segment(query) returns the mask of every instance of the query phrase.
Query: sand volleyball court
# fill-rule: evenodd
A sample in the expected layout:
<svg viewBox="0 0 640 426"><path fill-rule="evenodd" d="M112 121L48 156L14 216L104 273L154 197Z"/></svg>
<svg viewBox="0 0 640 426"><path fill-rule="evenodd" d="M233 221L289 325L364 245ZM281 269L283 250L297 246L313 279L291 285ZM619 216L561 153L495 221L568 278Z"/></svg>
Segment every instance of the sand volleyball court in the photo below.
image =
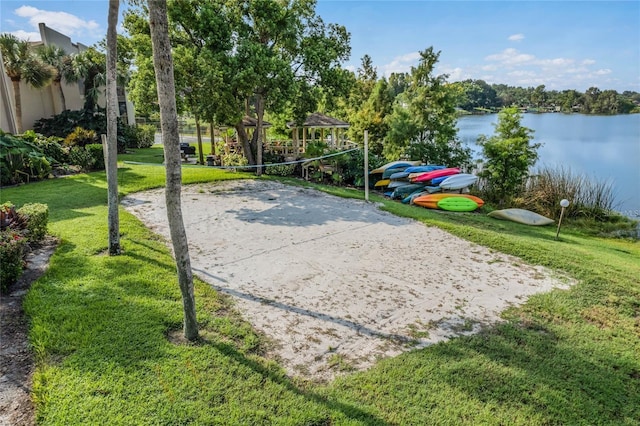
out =
<svg viewBox="0 0 640 426"><path fill-rule="evenodd" d="M319 379L329 379L348 371L368 368L379 359L422 347L459 335L477 332L482 326L499 320L501 312L509 306L525 302L528 296L556 288L566 288L567 283L545 269L466 241L438 229L381 211L372 203L335 197L316 190L260 180L239 180L185 186L181 197L194 273L218 290L232 297L245 318L274 342L272 353L290 374ZM123 205L157 233L169 239L163 188L130 195L123 200Z"/></svg>

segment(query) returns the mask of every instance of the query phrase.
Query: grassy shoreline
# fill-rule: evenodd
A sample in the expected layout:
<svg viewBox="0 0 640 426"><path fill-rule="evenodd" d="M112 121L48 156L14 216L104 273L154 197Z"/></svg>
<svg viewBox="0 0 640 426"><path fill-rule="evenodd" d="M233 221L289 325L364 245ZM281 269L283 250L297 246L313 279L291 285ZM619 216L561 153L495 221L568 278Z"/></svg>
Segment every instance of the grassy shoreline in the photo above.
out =
<svg viewBox="0 0 640 426"><path fill-rule="evenodd" d="M166 245L136 218L120 209L123 256L106 257L106 184L104 173L94 173L1 190L1 201L47 203L50 210L50 231L62 240L45 275L33 285L24 304L31 324L30 341L37 360L33 391L39 424L290 424L637 424L640 420L640 258L640 244L629 240L597 238L568 227L563 229L560 241L554 241L555 229L526 227L473 214L455 215L415 208L372 196L387 211L445 229L451 233L534 264L542 265L579 280L572 288L534 296L522 307L505 311L505 321L474 336L457 339L382 361L369 371L349 375L327 384L316 384L288 378L277 364L261 357L264 340L234 312L232 305L203 282L196 280L198 314L204 337L200 344L174 344L166 337L181 327L181 304L172 260ZM163 167L120 164L119 175L121 196L164 185ZM250 176L204 168L184 167L184 182L191 183ZM344 188L319 188L335 195L362 198L362 193Z"/></svg>

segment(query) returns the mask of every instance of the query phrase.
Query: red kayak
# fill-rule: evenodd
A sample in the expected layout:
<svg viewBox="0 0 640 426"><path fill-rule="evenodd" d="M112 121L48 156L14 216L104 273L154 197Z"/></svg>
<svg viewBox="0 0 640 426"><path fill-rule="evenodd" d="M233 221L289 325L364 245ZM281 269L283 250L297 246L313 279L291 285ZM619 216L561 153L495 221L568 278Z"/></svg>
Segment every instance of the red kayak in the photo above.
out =
<svg viewBox="0 0 640 426"><path fill-rule="evenodd" d="M431 180L435 178L448 176L457 174L461 173L459 168L444 168L446 169L441 169L428 172L422 174L411 180L415 183L422 182L426 182Z"/></svg>

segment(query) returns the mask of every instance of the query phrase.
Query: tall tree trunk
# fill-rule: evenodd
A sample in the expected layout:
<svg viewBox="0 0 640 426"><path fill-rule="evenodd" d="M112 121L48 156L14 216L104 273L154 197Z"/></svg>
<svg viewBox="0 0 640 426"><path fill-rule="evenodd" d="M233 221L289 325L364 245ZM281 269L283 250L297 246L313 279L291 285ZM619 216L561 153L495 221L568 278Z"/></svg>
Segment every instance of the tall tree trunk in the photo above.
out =
<svg viewBox="0 0 640 426"><path fill-rule="evenodd" d="M214 126L213 122L211 122L209 123L210 135L211 150L210 154L212 155L216 155L215 148Z"/></svg>
<svg viewBox="0 0 640 426"><path fill-rule="evenodd" d="M63 89L61 80L56 80L57 86L58 86L61 103L62 111L64 111L67 109L66 106L66 100Z"/></svg>
<svg viewBox="0 0 640 426"><path fill-rule="evenodd" d="M15 113L16 125L16 133L20 134L23 132L22 113L21 95L20 86L20 79L15 79L11 78L12 83L14 92L15 109L16 115Z"/></svg>
<svg viewBox="0 0 640 426"><path fill-rule="evenodd" d="M199 154L199 163L200 165L204 165L204 159L202 141L202 137L201 133L199 116L195 114L195 122L196 128L197 142Z"/></svg>
<svg viewBox="0 0 640 426"><path fill-rule="evenodd" d="M241 120L234 126L236 130L237 135L243 149L244 154L248 161L249 165L256 165L255 157L253 153L249 139L247 138L246 129L244 125Z"/></svg>
<svg viewBox="0 0 640 426"><path fill-rule="evenodd" d="M257 135L256 140L256 162L259 167L256 168L256 175L260 176L262 174L262 170L263 158L263 143L262 139L264 108L264 104L263 97L260 93L256 97L255 104L257 119L256 127L255 131Z"/></svg>
<svg viewBox="0 0 640 426"><path fill-rule="evenodd" d="M198 327L196 315L193 279L187 240L181 209L181 163L177 114L175 99L175 89L173 65L171 53L171 47L168 35L167 5L166 0L148 0L149 18L152 42L153 57L160 111L166 167L166 187L165 194L170 232L176 262L178 279L183 301L184 319L183 329L185 338L191 341L198 339Z"/></svg>
<svg viewBox="0 0 640 426"><path fill-rule="evenodd" d="M109 0L107 43L107 62L106 67L107 81L106 85L107 119L107 140L106 171L108 187L108 236L109 254L112 256L121 254L119 231L119 212L117 162L117 125L118 107L116 78L117 70L117 26L119 7L119 0Z"/></svg>

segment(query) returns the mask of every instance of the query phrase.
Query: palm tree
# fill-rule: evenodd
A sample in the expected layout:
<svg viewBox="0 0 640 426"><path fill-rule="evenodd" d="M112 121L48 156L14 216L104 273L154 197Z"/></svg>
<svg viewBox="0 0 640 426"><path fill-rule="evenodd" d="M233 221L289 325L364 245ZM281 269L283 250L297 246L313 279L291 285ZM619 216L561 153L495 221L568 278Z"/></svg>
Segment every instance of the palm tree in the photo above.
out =
<svg viewBox="0 0 640 426"><path fill-rule="evenodd" d="M78 54L72 56L72 66L73 72L68 75L67 81L72 82L83 80L84 86L84 109L92 111L95 110L100 92L100 87L105 85L106 81L105 73L106 73L106 56L92 47Z"/></svg>
<svg viewBox="0 0 640 426"><path fill-rule="evenodd" d="M53 77L53 71L51 67L43 63L31 50L29 42L21 40L10 34L2 34L0 37L0 49L6 73L12 81L14 95L16 118L16 127L17 133L22 133L23 129L22 120L22 108L20 86L22 80L36 89L44 87L50 82Z"/></svg>
<svg viewBox="0 0 640 426"><path fill-rule="evenodd" d="M77 81L72 66L72 57L65 52L62 48L54 45L44 45L39 47L38 53L43 62L51 66L54 71L53 83L58 89L62 107L62 111L66 110L66 101L62 85L62 81L69 83Z"/></svg>

